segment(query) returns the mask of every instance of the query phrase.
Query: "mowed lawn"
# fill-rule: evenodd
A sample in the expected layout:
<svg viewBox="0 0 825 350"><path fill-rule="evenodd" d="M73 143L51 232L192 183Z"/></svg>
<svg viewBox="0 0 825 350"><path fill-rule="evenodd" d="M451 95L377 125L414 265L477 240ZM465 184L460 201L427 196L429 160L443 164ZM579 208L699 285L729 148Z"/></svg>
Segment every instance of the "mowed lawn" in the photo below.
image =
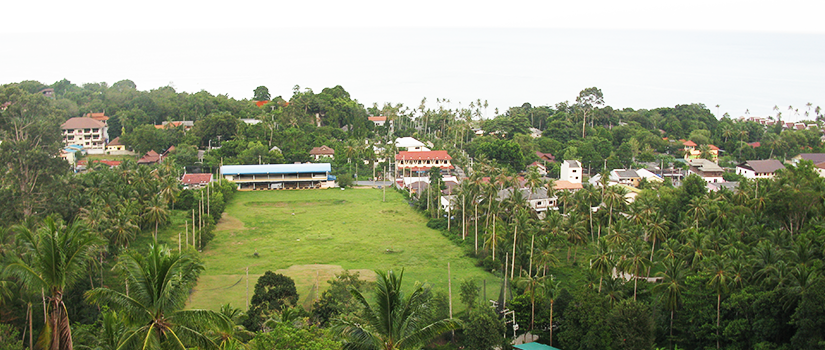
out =
<svg viewBox="0 0 825 350"><path fill-rule="evenodd" d="M498 278L474 265L474 260L464 256L461 250L438 232L426 227L426 219L412 209L398 192L386 190L386 202L382 202L382 191L377 189L261 191L239 192L231 202L218 226L215 238L201 255L206 267L190 300L190 307L217 310L221 304L230 303L235 307L246 308L246 283L245 270L249 268L249 295L254 294L254 286L259 276L270 270L292 277L296 282L301 304L308 308L328 285L326 281L345 269L358 271L368 279L374 279L373 270L405 269L404 283L408 289L418 282L430 283L437 290L447 291L447 263L451 264L452 271L454 308L461 308L458 295L460 283L465 279L477 279L479 287L486 279L488 295L498 295Z"/></svg>

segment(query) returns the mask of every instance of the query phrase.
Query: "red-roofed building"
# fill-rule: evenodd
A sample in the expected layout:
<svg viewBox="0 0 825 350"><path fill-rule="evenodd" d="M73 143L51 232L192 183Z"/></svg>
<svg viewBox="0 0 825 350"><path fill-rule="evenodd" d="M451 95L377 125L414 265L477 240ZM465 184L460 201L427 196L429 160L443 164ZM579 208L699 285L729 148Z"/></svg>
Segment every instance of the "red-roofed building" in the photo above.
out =
<svg viewBox="0 0 825 350"><path fill-rule="evenodd" d="M749 143L747 144L753 148L757 148L761 146L761 143L759 142L751 142L753 143Z"/></svg>
<svg viewBox="0 0 825 350"><path fill-rule="evenodd" d="M417 152L403 151L399 152L396 156L396 169L403 171L407 170L414 171L427 171L434 167L440 167L442 170L455 168L451 164L451 158L446 151L442 150L440 151L415 151Z"/></svg>
<svg viewBox="0 0 825 350"><path fill-rule="evenodd" d="M183 176L181 180L182 185L186 188L199 188L205 186L213 180L213 177L211 173L188 173Z"/></svg>
<svg viewBox="0 0 825 350"><path fill-rule="evenodd" d="M97 163L104 164L110 167L115 167L120 165L122 161L101 160L92 160L92 164ZM79 160L77 163L78 166L86 166L88 162L87 160Z"/></svg>
<svg viewBox="0 0 825 350"><path fill-rule="evenodd" d="M553 163L556 161L555 156L549 153L544 153L537 151L536 150L536 155L538 156L541 161Z"/></svg>
<svg viewBox="0 0 825 350"><path fill-rule="evenodd" d="M271 102L268 100L264 100L266 101L254 101L257 107L261 107L268 103L269 102Z"/></svg>
<svg viewBox="0 0 825 350"><path fill-rule="evenodd" d="M376 126L382 126L386 124L387 118L386 116L376 116L374 117L368 117L369 120L373 122Z"/></svg>
<svg viewBox="0 0 825 350"><path fill-rule="evenodd" d="M149 150L143 157L139 159L137 163L140 164L155 164L160 162L161 157L158 153L153 150Z"/></svg>

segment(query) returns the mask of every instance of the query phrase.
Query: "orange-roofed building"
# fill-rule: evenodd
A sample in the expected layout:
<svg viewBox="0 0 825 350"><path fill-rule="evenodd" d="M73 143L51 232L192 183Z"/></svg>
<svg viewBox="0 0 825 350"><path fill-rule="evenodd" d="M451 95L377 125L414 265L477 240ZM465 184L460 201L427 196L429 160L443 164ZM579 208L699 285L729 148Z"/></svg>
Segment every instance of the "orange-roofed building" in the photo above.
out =
<svg viewBox="0 0 825 350"><path fill-rule="evenodd" d="M84 117L91 118L95 120L99 121L107 125L108 123L109 117L104 114L106 113L88 113L84 115Z"/></svg>
<svg viewBox="0 0 825 350"><path fill-rule="evenodd" d="M255 101L255 103L257 107L261 107L268 103L269 102L271 101L267 100L264 100L266 101Z"/></svg>
<svg viewBox="0 0 825 350"><path fill-rule="evenodd" d="M684 158L685 160L696 159L700 159L702 151L695 142L688 140L679 140L683 142L685 155ZM714 162L718 162L718 155L720 149L714 145L710 144L706 146L708 146L708 150L711 156L711 160Z"/></svg>
<svg viewBox="0 0 825 350"><path fill-rule="evenodd" d="M447 151L441 150L439 151L401 151L396 156L396 169L403 171L427 171L434 167L438 167L443 170L452 169L455 167L451 165L451 156L448 155Z"/></svg>
<svg viewBox="0 0 825 350"><path fill-rule="evenodd" d="M369 117L367 118L377 126L382 126L386 124L387 118L386 116L377 116L373 117Z"/></svg>

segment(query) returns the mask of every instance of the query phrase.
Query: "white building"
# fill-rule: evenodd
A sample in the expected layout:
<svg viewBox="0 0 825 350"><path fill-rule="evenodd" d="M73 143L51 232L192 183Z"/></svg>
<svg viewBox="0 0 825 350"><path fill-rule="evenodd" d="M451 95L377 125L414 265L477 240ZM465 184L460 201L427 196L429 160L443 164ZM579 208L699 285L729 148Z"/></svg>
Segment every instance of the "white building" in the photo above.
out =
<svg viewBox="0 0 825 350"><path fill-rule="evenodd" d="M403 137L395 140L395 146L400 149L402 148L407 150L411 152L430 151L423 142L420 141L411 137Z"/></svg>
<svg viewBox="0 0 825 350"><path fill-rule="evenodd" d="M769 179L774 177L777 170L785 168L781 161L770 159L768 160L749 160L736 166L736 173L750 179L760 178Z"/></svg>
<svg viewBox="0 0 825 350"><path fill-rule="evenodd" d="M566 160L562 162L560 169L560 180L567 181L574 183L582 183L582 168L581 163L577 160Z"/></svg>
<svg viewBox="0 0 825 350"><path fill-rule="evenodd" d="M106 123L87 117L76 117L70 119L61 125L63 139L65 146L74 145L83 146L87 153L92 154L104 154L108 137Z"/></svg>

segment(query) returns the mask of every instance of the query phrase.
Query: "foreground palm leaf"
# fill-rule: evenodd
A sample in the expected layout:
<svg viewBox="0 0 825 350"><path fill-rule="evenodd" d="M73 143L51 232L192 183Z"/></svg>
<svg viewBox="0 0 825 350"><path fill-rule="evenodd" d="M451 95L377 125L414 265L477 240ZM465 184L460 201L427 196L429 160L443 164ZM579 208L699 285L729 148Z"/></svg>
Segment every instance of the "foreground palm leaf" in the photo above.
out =
<svg viewBox="0 0 825 350"><path fill-rule="evenodd" d="M46 296L47 310L47 322L39 342L41 347L53 350L72 350L73 346L69 315L63 299L64 291L86 271L85 264L93 246L102 242L78 222L68 226L57 223L51 218L45 218L43 227L35 232L24 226L16 226L19 239L27 251L22 259L8 266L9 272L15 275L32 293L44 292Z"/></svg>
<svg viewBox="0 0 825 350"><path fill-rule="evenodd" d="M98 288L87 292L87 298L90 302L108 306L124 315L129 322L136 327L127 334L119 349L185 349L191 347L197 347L203 349L214 349L219 347L205 332L218 328L231 328L231 320L221 314L208 310L183 310L188 293L189 286L187 282L195 279L202 266L191 259L187 254L173 253L167 248L153 244L150 248L147 256L131 251L122 255L123 269L129 282L130 290L129 295L107 288Z"/></svg>
<svg viewBox="0 0 825 350"><path fill-rule="evenodd" d="M377 270L377 282L375 290L376 304L371 306L358 290L351 290L353 297L365 307L362 317L352 320L338 320L334 330L341 335L344 340L344 349L419 349L444 332L461 328L461 324L458 320L448 319L439 320L430 324L425 324L425 312L430 305L424 287L419 286L406 298L401 290L403 272L397 276L391 270L386 273Z"/></svg>

